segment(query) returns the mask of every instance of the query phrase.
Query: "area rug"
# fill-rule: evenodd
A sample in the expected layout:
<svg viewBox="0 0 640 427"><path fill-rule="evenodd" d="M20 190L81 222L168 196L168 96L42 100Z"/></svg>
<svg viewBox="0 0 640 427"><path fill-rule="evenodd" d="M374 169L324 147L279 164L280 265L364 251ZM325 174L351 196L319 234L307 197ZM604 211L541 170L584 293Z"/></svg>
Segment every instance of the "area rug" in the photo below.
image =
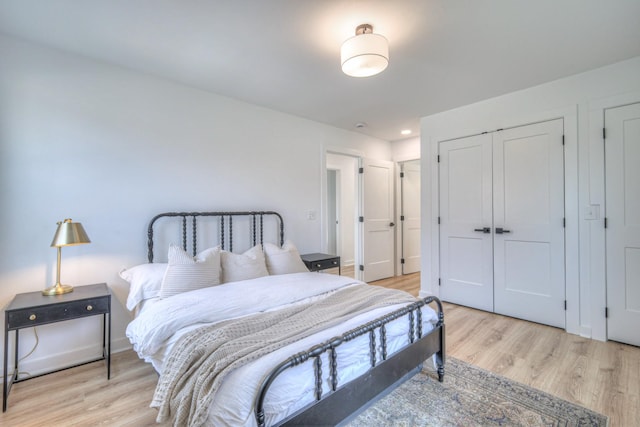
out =
<svg viewBox="0 0 640 427"><path fill-rule="evenodd" d="M600 426L608 426L608 417L540 391L473 366L459 360L449 357L446 363L444 383L439 383L430 362L425 364L425 368L392 392L376 402L345 425L349 427L391 426L396 427L423 426Z"/></svg>

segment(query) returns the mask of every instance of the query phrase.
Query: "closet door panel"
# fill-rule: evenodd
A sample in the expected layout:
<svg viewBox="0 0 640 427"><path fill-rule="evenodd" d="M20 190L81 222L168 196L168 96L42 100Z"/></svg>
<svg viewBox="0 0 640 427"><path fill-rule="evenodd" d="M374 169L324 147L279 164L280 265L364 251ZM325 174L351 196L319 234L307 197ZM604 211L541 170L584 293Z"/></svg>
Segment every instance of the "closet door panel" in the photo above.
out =
<svg viewBox="0 0 640 427"><path fill-rule="evenodd" d="M494 238L494 296L495 312L563 328L565 323L564 308L565 291L564 268L564 179L562 134L564 129L562 119L530 125L497 132L493 138L493 179L494 183L493 204L495 233Z"/></svg>
<svg viewBox="0 0 640 427"><path fill-rule="evenodd" d="M493 312L493 254L491 232L492 223L491 202L492 183L491 170L491 135L484 134L440 143L440 239L441 255L440 260L441 282L440 295L443 300ZM487 232L482 231L487 227Z"/></svg>
<svg viewBox="0 0 640 427"><path fill-rule="evenodd" d="M606 215L608 224L606 230L607 300L609 315L607 320L608 338L640 347L640 268L640 103L628 105L605 110L605 122L607 137L605 142L606 194Z"/></svg>

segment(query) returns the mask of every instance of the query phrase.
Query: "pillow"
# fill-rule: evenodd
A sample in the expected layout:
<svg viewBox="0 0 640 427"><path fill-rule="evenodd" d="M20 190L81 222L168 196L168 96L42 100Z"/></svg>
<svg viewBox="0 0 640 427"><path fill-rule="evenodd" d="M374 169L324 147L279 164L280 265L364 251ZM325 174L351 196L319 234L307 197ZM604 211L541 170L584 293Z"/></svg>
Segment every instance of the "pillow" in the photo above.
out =
<svg viewBox="0 0 640 427"><path fill-rule="evenodd" d="M167 263L150 263L140 265L120 271L119 276L130 284L130 288L126 304L127 310L134 310L137 305L144 300L154 298L159 296L163 278L167 268Z"/></svg>
<svg viewBox="0 0 640 427"><path fill-rule="evenodd" d="M220 284L220 248L218 247L207 249L201 252L194 257L185 252L181 247L174 245L170 245L168 253L168 265L163 280L159 297L164 298L181 293L212 286Z"/></svg>
<svg viewBox="0 0 640 427"><path fill-rule="evenodd" d="M269 275L265 261L265 257L261 245L257 245L242 254L236 254L226 251L221 251L222 283L251 279Z"/></svg>
<svg viewBox="0 0 640 427"><path fill-rule="evenodd" d="M298 250L292 242L287 240L281 248L274 244L270 243L264 243L264 250L267 269L271 275L305 272L309 271L300 257Z"/></svg>

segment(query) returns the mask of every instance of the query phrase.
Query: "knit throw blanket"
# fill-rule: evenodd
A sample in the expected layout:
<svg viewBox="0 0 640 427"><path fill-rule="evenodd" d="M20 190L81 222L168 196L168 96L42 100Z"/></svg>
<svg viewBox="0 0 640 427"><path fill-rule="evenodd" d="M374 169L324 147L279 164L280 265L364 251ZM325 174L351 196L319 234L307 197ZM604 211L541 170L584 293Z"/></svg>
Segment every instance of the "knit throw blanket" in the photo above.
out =
<svg viewBox="0 0 640 427"><path fill-rule="evenodd" d="M165 422L172 418L175 426L201 426L206 423L209 407L217 389L227 374L233 370L271 352L326 328L336 325L362 313L383 306L415 302L416 298L404 292L367 285L356 285L336 292L319 301L270 312L261 313L235 320L231 320L199 328L183 336L174 346L164 366L151 405L159 410L156 422Z"/></svg>

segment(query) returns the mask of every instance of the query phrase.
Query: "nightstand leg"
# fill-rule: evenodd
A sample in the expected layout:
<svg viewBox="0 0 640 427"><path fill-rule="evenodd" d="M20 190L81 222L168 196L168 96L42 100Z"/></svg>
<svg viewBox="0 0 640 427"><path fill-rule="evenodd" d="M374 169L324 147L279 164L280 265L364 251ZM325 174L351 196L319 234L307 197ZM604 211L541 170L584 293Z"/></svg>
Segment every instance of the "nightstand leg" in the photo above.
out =
<svg viewBox="0 0 640 427"><path fill-rule="evenodd" d="M111 372L111 368L110 364L111 360L111 312L109 307L109 312L108 317L109 315L108 330L108 337L106 345L107 346L106 351L107 368L107 372L108 380L110 379ZM107 315L105 312L105 316Z"/></svg>
<svg viewBox="0 0 640 427"><path fill-rule="evenodd" d="M3 362L4 366L3 375L3 412L6 412L7 405L8 391L8 386L7 388L8 380L8 337L9 331L5 328L4 343L4 357ZM5 320L5 326L7 321Z"/></svg>
<svg viewBox="0 0 640 427"><path fill-rule="evenodd" d="M17 377L19 374L18 366L19 360L18 354L19 346L19 331L17 328L15 331L15 338L14 359L14 371L15 375L12 377L17 379Z"/></svg>

